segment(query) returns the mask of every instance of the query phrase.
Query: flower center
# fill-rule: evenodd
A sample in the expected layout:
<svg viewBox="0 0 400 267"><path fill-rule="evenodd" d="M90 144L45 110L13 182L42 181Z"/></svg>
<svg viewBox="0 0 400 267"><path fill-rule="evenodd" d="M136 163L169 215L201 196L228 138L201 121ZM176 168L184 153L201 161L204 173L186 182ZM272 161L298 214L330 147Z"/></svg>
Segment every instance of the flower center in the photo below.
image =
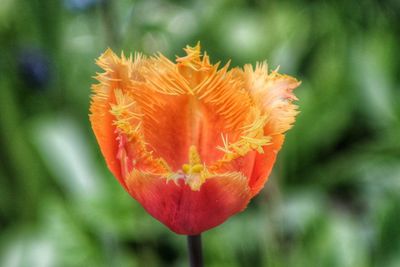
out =
<svg viewBox="0 0 400 267"><path fill-rule="evenodd" d="M192 145L189 149L189 162L182 165L182 170L185 175L184 177L185 181L186 184L190 186L192 190L197 191L199 190L201 186L210 175L205 166L201 161L200 156L197 150L196 146Z"/></svg>

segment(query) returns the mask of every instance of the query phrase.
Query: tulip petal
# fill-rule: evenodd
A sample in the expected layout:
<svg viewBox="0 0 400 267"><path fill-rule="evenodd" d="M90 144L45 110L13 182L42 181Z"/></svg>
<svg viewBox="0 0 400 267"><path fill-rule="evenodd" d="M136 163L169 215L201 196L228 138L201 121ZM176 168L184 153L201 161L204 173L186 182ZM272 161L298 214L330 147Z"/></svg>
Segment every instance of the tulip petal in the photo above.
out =
<svg viewBox="0 0 400 267"><path fill-rule="evenodd" d="M195 145L204 163L208 164L222 157L224 153L215 148L223 145L221 134L228 136L230 141L234 142L240 137L243 131L242 127L249 123L253 117L252 102L250 95L243 87L242 80L234 79L227 69L228 65L218 71L216 66L209 65L200 67L201 77L198 84L194 85L192 78L191 83L182 75L182 69L176 68L174 64L162 56L151 59L151 63L143 69L145 83L132 83L131 93L143 115L143 127L144 141L149 144L149 150L153 151L155 156L166 160L175 172L187 162L187 156L190 146ZM190 68L195 63L178 60L182 66ZM184 75L188 75L188 69Z"/></svg>
<svg viewBox="0 0 400 267"><path fill-rule="evenodd" d="M172 182L167 183L164 178L154 175L133 171L126 179L129 192L151 215L166 225L173 231L179 234L191 235L195 235L214 227L222 223L234 214L243 210L248 204L250 197L250 190L247 184L247 178L239 173L229 173L210 178L203 184L200 191L194 191L181 180L176 184Z"/></svg>
<svg viewBox="0 0 400 267"><path fill-rule="evenodd" d="M277 155L283 143L284 139L284 135L278 135L273 137L272 144L264 148L264 153L262 154L257 153L255 157L254 164L250 177L249 181L249 185L251 189L251 193L252 197L258 194L259 192L264 186L269 177Z"/></svg>
<svg viewBox="0 0 400 267"><path fill-rule="evenodd" d="M255 101L266 115L268 116L268 121L265 127L265 134L270 136L283 133L290 129L298 113L297 108L292 102L297 99L292 91L301 84L300 82L289 76L280 74L275 70L268 74L268 65L265 63L258 64L254 70L251 65L245 65L244 70L244 79L246 79L246 86Z"/></svg>
<svg viewBox="0 0 400 267"><path fill-rule="evenodd" d="M116 104L115 90L125 90L131 86L131 79L140 80L140 75L136 72L142 63L140 56L136 56L136 65L133 66L132 59L126 59L123 55L121 60L109 49L98 59L97 64L105 70L106 73L98 74L96 78L100 83L92 86L93 93L90 109L90 119L93 130L99 144L101 151L110 170L126 190L126 187L120 167L120 163L117 158L118 150L118 134L114 124L115 118L110 112L111 106Z"/></svg>
<svg viewBox="0 0 400 267"><path fill-rule="evenodd" d="M284 135L276 135L271 139L271 143L269 145L263 146L263 153L259 153L253 150L249 152L245 155L232 160L223 162L213 166L211 169L214 167L220 171L229 172L239 171L241 173L246 177L249 177L248 182L251 192L251 197L255 196L263 188L265 183L268 179L275 161L278 153L282 145L284 139Z"/></svg>
<svg viewBox="0 0 400 267"><path fill-rule="evenodd" d="M109 102L112 97L109 95L105 95L101 97L98 95L92 97L92 102L90 110L91 112L90 119L93 130L99 144L102 153L105 159L107 165L110 170L113 174L126 189L126 186L121 173L120 164L119 160L116 157L118 150L117 136L113 122L114 118L109 112Z"/></svg>

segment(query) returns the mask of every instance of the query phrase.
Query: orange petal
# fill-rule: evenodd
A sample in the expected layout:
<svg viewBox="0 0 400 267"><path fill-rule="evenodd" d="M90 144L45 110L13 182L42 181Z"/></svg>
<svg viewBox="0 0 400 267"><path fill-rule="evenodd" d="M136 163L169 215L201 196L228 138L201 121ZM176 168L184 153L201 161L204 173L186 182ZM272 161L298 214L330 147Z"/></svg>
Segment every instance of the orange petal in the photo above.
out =
<svg viewBox="0 0 400 267"><path fill-rule="evenodd" d="M234 214L243 210L248 204L250 197L250 191L247 183L247 179L239 173L222 174L217 177L213 177L207 180L202 186L200 191L194 191L181 180L178 185L172 182L166 183L166 180L157 176L133 171L127 178L127 184L129 192L151 215L166 225L173 231L179 234L191 235L195 235L214 227L222 223Z"/></svg>
<svg viewBox="0 0 400 267"><path fill-rule="evenodd" d="M254 71L251 65L245 65L244 70L244 79L246 79L246 85L254 100L268 117L268 121L265 127L265 134L270 136L283 133L290 129L298 113L297 108L292 102L298 98L291 92L301 83L290 76L280 74L276 71L268 72L268 67L266 63L261 64L258 63Z"/></svg>
<svg viewBox="0 0 400 267"><path fill-rule="evenodd" d="M263 153L259 153L256 151L250 151L245 155L234 159L230 161L224 162L216 165L217 171L230 172L236 171L242 173L246 177L248 177L248 184L250 188L251 192L251 197L255 196L262 189L270 174L278 153L282 145L284 139L284 135L276 135L271 139L271 143L269 145L263 146Z"/></svg>
<svg viewBox="0 0 400 267"><path fill-rule="evenodd" d="M115 117L110 113L112 105L116 104L115 91L117 89L125 90L131 85L131 79L140 79L137 69L141 62L140 57L137 57L136 66L134 66L131 59L129 60L124 57L121 59L116 56L109 48L98 60L97 64L107 72L100 74L98 74L96 78L100 83L92 86L93 93L90 109L90 119L93 130L99 144L101 151L110 170L123 186L126 187L121 171L119 159L117 159L118 149L118 136L114 123Z"/></svg>
<svg viewBox="0 0 400 267"><path fill-rule="evenodd" d="M162 56L151 59L151 63L143 69L145 83L132 83L130 92L143 116L142 119L144 140L148 145L149 150L153 151L155 156L166 160L175 172L187 161L187 154L190 146L195 145L204 163L207 164L220 158L224 154L215 147L222 146L221 134L229 135L229 139L235 141L243 131L241 127L247 123L252 105L250 96L247 91L243 89L243 85L241 81L232 77L227 71L227 66L217 72L217 66L208 67L208 73L199 84L190 85L188 81L174 64ZM186 66L192 66L187 62L179 61Z"/></svg>
<svg viewBox="0 0 400 267"><path fill-rule="evenodd" d="M273 137L271 145L265 147L263 154L256 153L254 161L254 165L251 173L249 181L249 185L251 189L251 193L252 197L258 194L259 192L264 186L269 177L277 155L283 143L284 139L284 135L278 135Z"/></svg>
<svg viewBox="0 0 400 267"><path fill-rule="evenodd" d="M116 141L117 137L115 129L113 122L114 118L109 112L109 103L112 98L113 97L107 94L102 97L97 95L92 97L92 102L90 110L91 112L90 119L93 130L100 147L102 153L105 159L107 165L110 170L113 174L126 189L126 186L124 181L122 175L120 167L120 163L116 156L118 152L118 144Z"/></svg>

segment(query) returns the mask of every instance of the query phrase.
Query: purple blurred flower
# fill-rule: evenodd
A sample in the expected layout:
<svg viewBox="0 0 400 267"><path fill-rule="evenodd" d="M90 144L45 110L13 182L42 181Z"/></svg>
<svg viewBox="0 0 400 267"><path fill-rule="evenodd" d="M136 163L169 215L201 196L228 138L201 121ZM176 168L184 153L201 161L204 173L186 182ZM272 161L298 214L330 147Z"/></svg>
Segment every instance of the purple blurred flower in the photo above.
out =
<svg viewBox="0 0 400 267"><path fill-rule="evenodd" d="M43 89L49 84L50 78L50 61L47 55L42 50L33 48L24 48L19 51L18 57L18 70L20 75L22 79L29 87L37 89Z"/></svg>
<svg viewBox="0 0 400 267"><path fill-rule="evenodd" d="M64 3L67 8L73 11L83 11L89 9L102 2L104 2L101 0L64 0Z"/></svg>

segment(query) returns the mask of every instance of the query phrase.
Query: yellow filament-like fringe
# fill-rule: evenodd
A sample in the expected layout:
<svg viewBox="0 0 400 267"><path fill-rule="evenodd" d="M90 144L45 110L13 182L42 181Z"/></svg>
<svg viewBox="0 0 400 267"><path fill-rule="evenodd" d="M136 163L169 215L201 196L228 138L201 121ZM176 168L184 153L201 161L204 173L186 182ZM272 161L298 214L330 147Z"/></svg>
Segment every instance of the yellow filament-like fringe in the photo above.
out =
<svg viewBox="0 0 400 267"><path fill-rule="evenodd" d="M267 118L265 115L261 115L257 109L252 109L256 117L253 122L243 127L242 126L243 133L237 141L232 143L229 143L227 135L221 134L223 146L218 146L217 149L225 153L223 159L225 161L229 161L238 157L246 155L249 151L253 150L257 150L258 153L264 153L263 147L270 144L271 138L270 136L264 136L264 127L267 122Z"/></svg>

